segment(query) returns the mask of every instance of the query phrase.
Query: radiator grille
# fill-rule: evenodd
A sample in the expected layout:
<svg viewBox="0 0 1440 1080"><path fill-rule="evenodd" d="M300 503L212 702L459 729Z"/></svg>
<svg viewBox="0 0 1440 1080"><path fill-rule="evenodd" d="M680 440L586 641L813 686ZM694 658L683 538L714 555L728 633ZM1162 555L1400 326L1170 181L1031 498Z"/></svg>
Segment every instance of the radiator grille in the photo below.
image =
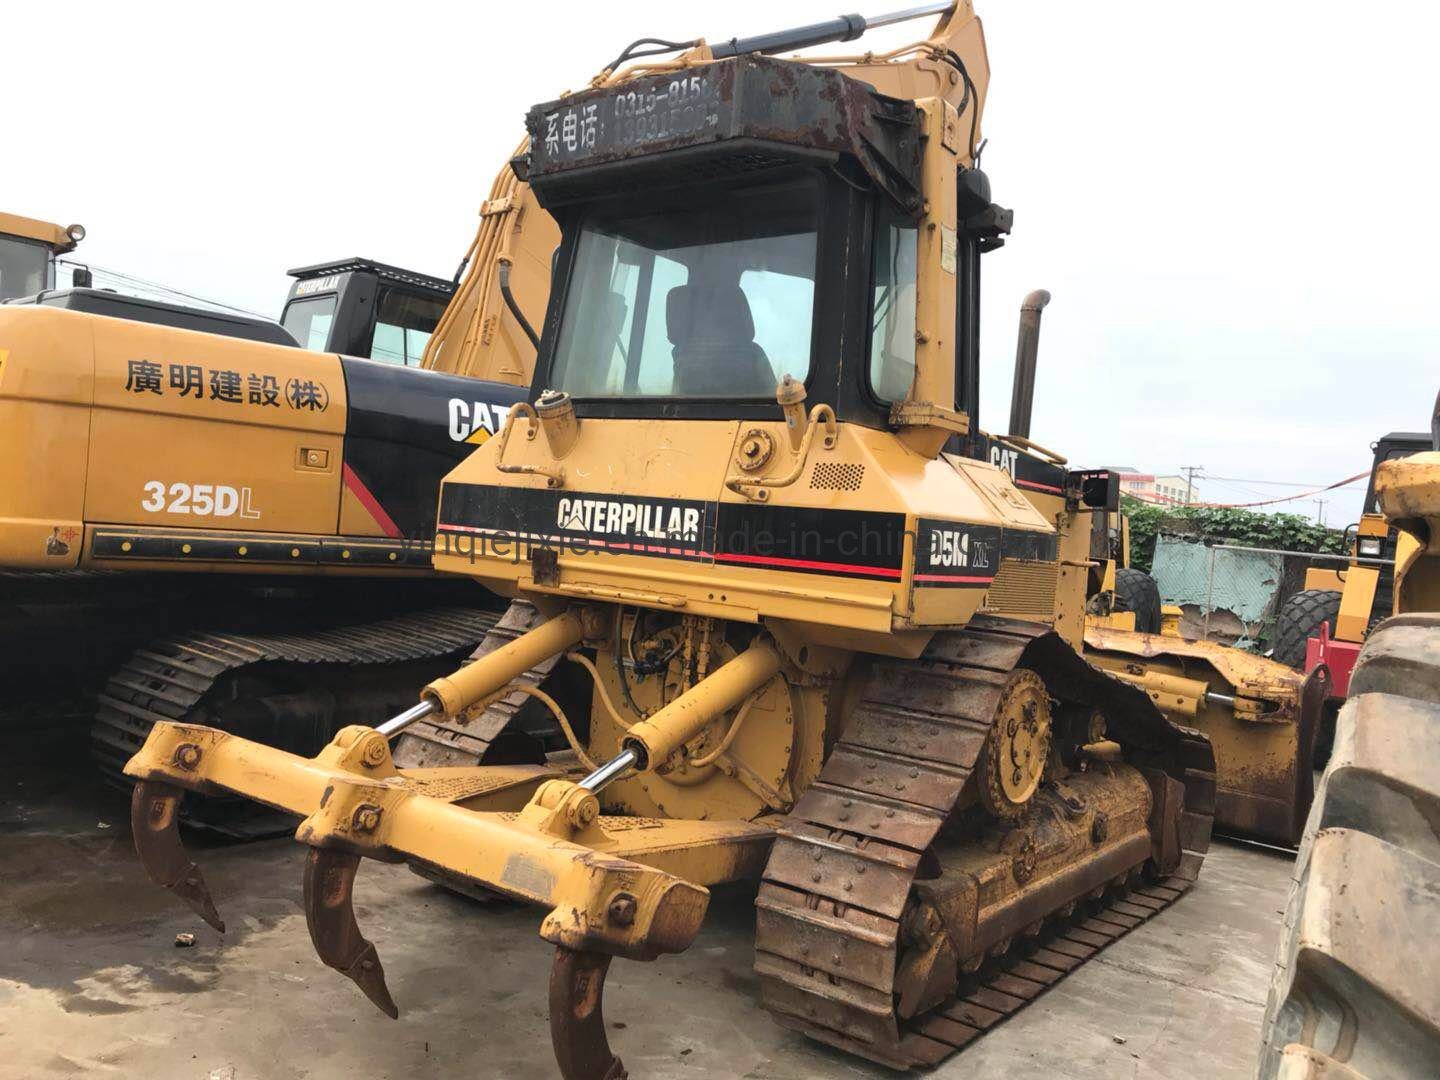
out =
<svg viewBox="0 0 1440 1080"><path fill-rule="evenodd" d="M809 487L813 489L852 491L860 489L865 470L864 464L848 463L819 462L813 466Z"/></svg>
<svg viewBox="0 0 1440 1080"><path fill-rule="evenodd" d="M998 572L989 589L981 610L1050 618L1054 611L1059 567L1058 562L1042 562L1002 559Z"/></svg>

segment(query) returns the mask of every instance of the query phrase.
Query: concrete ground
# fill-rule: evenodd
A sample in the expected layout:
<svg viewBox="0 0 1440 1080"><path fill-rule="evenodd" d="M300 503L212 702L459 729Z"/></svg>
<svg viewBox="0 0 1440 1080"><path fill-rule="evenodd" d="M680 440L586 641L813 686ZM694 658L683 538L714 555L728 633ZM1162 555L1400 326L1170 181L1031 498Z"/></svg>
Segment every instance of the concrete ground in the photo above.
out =
<svg viewBox="0 0 1440 1080"><path fill-rule="evenodd" d="M366 862L355 889L358 921L378 948L402 1018L392 1022L313 956L300 905L302 848L287 838L241 845L190 840L230 931L221 937L145 880L130 848L124 800L93 787L75 726L25 726L0 780L0 1077L144 1076L155 1080L497 1077L540 1080L555 1075L548 1040L546 987L551 949L537 937L538 913L518 907L478 905L425 883L403 869ZM1167 912L1133 932L931 1075L939 1078L1002 1075L1008 1078L1250 1078L1291 861L1282 855L1221 842L1213 849L1199 885ZM615 962L604 1001L615 1047L636 1079L735 1077L775 1080L895 1076L781 1029L758 1008L752 965L753 892L732 887L717 891L702 935L687 954L647 964ZM192 948L176 948L176 933L195 933Z"/></svg>

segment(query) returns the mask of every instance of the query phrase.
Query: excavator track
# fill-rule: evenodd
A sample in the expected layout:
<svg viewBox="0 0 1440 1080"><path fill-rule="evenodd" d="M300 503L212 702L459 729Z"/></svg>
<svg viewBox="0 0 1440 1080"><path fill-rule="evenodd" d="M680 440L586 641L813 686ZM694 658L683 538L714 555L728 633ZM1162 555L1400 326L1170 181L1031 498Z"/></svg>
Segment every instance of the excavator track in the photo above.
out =
<svg viewBox="0 0 1440 1080"><path fill-rule="evenodd" d="M482 641L497 621L497 612L481 608L443 607L365 623L329 624L287 634L198 633L168 637L136 650L127 662L109 678L100 695L91 737L92 753L105 780L128 790L134 783L121 771L157 721L204 723L225 728L224 709L235 707L235 697L225 691L226 683L238 675L253 676L247 695L251 702L265 700L270 709L291 703L294 710L266 718L286 730L286 741L315 742L313 752L330 737L338 712L345 714L340 722L379 723L394 704L373 691L380 684L402 705L412 703L419 684L413 674L398 682L385 678L385 669L403 665L406 672L434 661L438 675ZM196 821L235 835L251 836L275 830L252 817L220 815L215 821L201 811L206 801L191 799ZM343 668L342 683L355 688L355 702L338 697L313 677L318 669ZM361 701L377 715L357 715L355 709ZM266 687L290 691L267 698ZM313 709L317 696L327 708Z"/></svg>
<svg viewBox="0 0 1440 1080"><path fill-rule="evenodd" d="M468 711L453 719L419 721L407 728L396 743L393 760L402 768L454 766L471 766L488 760L486 756L501 735L509 731L519 712L531 700L523 691L514 691L483 707ZM488 631L469 660L478 659L508 644L544 621L544 617L531 603L522 600L513 602ZM519 676L514 682L536 688L551 674L560 658L556 656L548 658ZM558 730L547 716L534 733L542 739Z"/></svg>
<svg viewBox="0 0 1440 1080"><path fill-rule="evenodd" d="M877 662L867 693L823 769L780 828L757 898L756 968L765 1005L782 1025L887 1066L903 1069L934 1066L1022 1007L1085 960L1180 897L1194 880L1208 845L1214 806L1214 758L1204 736L1169 723L1141 693L1085 664L1046 626L982 617L965 630L940 634L918 660ZM947 826L989 737L1002 686L1021 665L1040 672L1052 697L1078 705L1100 707L1121 745L1141 748L1137 762L1184 785L1174 871L1154 879L1132 872L1039 915L1030 929L998 957L959 957L960 980L938 1005L900 1015L906 992L901 954L917 881L935 874L936 849L956 842Z"/></svg>

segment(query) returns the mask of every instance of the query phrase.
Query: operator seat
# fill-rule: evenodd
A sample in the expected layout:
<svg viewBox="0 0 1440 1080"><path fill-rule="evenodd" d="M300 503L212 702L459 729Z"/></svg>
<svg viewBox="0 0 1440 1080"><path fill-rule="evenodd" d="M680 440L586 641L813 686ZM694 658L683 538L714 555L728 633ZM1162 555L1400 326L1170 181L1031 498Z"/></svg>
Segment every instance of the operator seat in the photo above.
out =
<svg viewBox="0 0 1440 1080"><path fill-rule="evenodd" d="M773 397L777 380L764 349L753 340L755 329L748 300L738 284L689 284L671 288L666 297L667 335L673 347L674 369L673 394L677 396Z"/></svg>

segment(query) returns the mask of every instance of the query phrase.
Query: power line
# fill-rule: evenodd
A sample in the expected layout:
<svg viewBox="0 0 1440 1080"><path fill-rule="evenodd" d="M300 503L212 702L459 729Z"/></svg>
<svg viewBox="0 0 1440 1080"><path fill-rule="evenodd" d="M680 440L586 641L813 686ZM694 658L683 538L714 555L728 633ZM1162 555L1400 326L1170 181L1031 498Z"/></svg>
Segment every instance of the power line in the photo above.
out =
<svg viewBox="0 0 1440 1080"><path fill-rule="evenodd" d="M1358 481L1369 477L1371 471L1367 469L1350 477L1322 487L1292 495L1245 503L1195 503L1189 504L1199 508L1224 509L1237 509L1291 502L1347 486ZM1133 498L1145 504L1169 507L1176 506L1173 502L1145 498L1128 493Z"/></svg>
<svg viewBox="0 0 1440 1080"><path fill-rule="evenodd" d="M1245 484L1252 484L1264 486L1282 486L1291 487L1316 488L1324 486L1318 483L1264 480L1247 478L1237 478L1214 476L1204 472L1201 477L1206 480L1223 481Z"/></svg>
<svg viewBox="0 0 1440 1080"><path fill-rule="evenodd" d="M56 261L64 265L85 267L121 282L171 295L180 297L214 307L232 311L271 321L270 317L244 308L217 301L119 271L110 270L92 263L84 263L72 260L60 259Z"/></svg>

